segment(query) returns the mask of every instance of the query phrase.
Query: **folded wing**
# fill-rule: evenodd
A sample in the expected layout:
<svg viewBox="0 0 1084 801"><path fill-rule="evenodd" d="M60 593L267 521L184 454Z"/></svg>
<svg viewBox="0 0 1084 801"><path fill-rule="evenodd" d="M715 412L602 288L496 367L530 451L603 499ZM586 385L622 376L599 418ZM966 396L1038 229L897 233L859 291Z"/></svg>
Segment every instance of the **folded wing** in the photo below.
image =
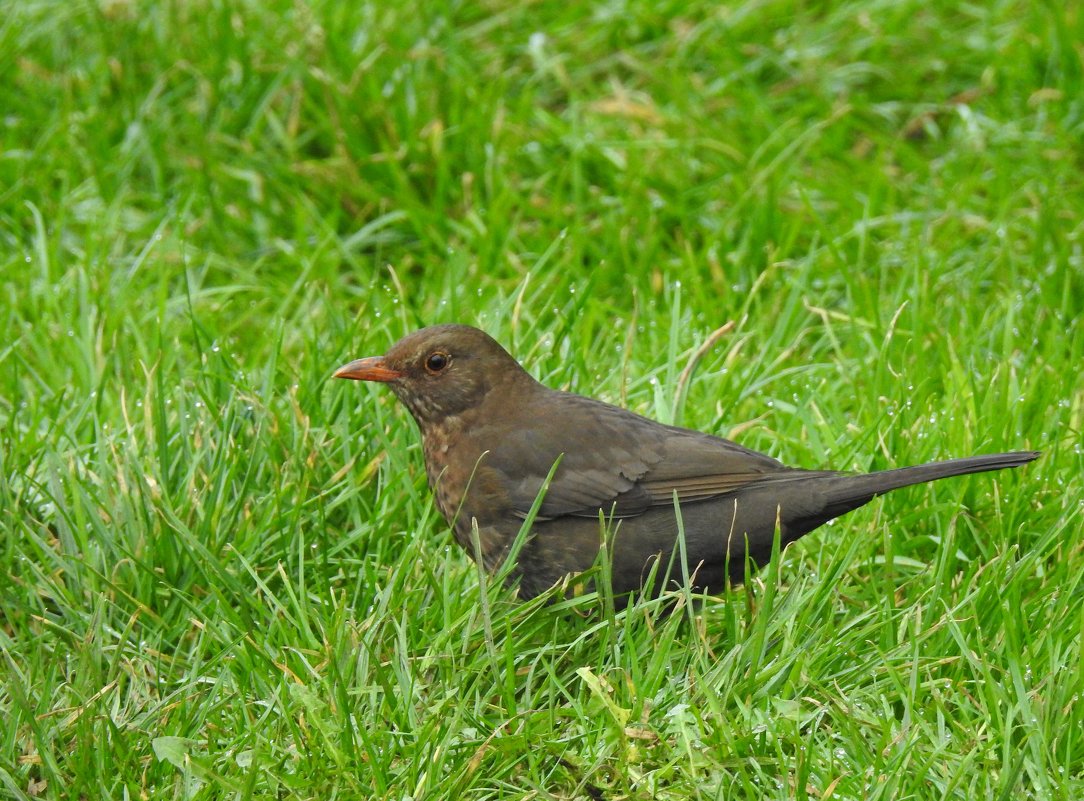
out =
<svg viewBox="0 0 1084 801"><path fill-rule="evenodd" d="M622 409L589 399L562 393L559 404L547 405L549 409L559 408L559 414L506 437L491 447L485 465L501 477L516 512L521 518L529 512L554 464L560 461L537 514L544 519L564 516L597 517L600 512L619 518L637 516L652 507L672 504L675 492L680 502L696 502L731 492L757 481L799 473L771 458L724 439L691 430L666 426ZM595 444L594 450L583 447L587 443Z"/></svg>

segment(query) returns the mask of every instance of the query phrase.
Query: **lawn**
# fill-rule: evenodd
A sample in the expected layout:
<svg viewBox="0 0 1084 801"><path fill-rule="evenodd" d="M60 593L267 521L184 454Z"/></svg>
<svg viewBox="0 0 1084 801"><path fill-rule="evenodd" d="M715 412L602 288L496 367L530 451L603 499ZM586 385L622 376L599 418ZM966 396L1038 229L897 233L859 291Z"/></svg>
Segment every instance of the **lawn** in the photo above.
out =
<svg viewBox="0 0 1084 801"><path fill-rule="evenodd" d="M401 3L280 0L0 0L0 797L16 799L945 799L1082 799L1084 787L1084 9L1074 3L801 2ZM1042 449L1042 459L1022 468L899 490L793 544L752 581L701 601L684 593L617 612L605 593L519 602L512 590L485 577L456 545L428 495L416 427L386 388L330 379L344 361L378 353L420 325L454 321L486 328L544 382L737 440L795 466L871 470L985 452Z"/></svg>

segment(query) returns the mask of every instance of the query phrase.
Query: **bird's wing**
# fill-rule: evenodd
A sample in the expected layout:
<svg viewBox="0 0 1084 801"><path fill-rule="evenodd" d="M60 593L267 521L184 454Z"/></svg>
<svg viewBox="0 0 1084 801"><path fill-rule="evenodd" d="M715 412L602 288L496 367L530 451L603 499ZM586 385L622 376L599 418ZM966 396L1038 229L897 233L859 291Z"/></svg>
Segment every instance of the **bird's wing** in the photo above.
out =
<svg viewBox="0 0 1084 801"><path fill-rule="evenodd" d="M724 439L704 434L679 429L665 438L663 447L664 457L645 474L638 484L652 499L652 505L671 504L675 493L680 501L693 501L706 499L736 490L751 483L794 471L772 458Z"/></svg>
<svg viewBox="0 0 1084 801"><path fill-rule="evenodd" d="M599 513L620 518L639 515L651 507L672 504L675 492L680 501L695 501L715 497L771 475L789 471L778 461L729 441L698 432L663 425L617 407L572 395L561 395L561 403L548 406L560 412L546 420L538 419L506 436L487 454L486 465L500 476L517 515L527 515L555 463L560 460L537 514L544 518L570 516L596 517Z"/></svg>

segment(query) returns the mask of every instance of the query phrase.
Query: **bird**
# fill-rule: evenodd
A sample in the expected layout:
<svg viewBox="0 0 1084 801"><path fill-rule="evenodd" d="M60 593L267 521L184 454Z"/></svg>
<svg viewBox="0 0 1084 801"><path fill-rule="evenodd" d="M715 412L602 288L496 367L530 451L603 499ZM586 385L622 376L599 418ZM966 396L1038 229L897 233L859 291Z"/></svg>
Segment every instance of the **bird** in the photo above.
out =
<svg viewBox="0 0 1084 801"><path fill-rule="evenodd" d="M791 468L772 457L711 434L664 424L602 401L547 387L533 378L498 342L480 329L458 323L425 327L401 338L384 355L353 360L334 371L334 378L386 383L415 420L421 433L426 474L438 509L451 527L456 541L491 574L513 559L504 574L526 600L590 571L605 550L612 596L625 602L637 593L655 596L681 585L710 595L739 584L771 558L775 541L782 548L805 534L891 490L953 476L1020 466L1038 458L1040 451L988 454L867 473Z"/></svg>

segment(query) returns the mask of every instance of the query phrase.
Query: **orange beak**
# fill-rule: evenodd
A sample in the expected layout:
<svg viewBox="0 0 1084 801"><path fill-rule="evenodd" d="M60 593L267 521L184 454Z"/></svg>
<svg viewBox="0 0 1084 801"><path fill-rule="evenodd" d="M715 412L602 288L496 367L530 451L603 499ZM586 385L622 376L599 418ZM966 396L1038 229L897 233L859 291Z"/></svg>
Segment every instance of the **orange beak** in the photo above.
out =
<svg viewBox="0 0 1084 801"><path fill-rule="evenodd" d="M353 361L339 368L333 375L337 378L381 382L390 382L401 377L402 373L388 367L385 362L383 357L368 357Z"/></svg>

